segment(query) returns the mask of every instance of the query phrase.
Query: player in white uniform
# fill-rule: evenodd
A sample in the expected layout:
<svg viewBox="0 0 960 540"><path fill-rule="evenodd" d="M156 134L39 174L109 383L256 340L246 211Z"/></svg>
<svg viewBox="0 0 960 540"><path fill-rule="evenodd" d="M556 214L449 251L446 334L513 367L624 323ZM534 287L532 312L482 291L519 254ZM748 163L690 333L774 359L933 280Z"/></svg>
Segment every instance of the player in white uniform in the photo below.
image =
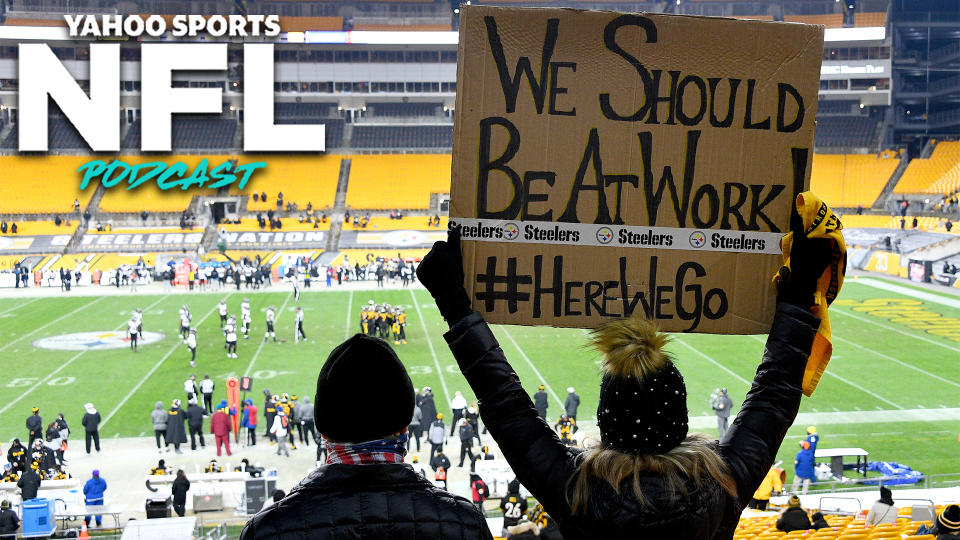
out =
<svg viewBox="0 0 960 540"><path fill-rule="evenodd" d="M300 295L300 288L298 279L296 273L291 277L291 281L293 285L293 290L295 297L295 301L299 301Z"/></svg>
<svg viewBox="0 0 960 540"><path fill-rule="evenodd" d="M249 333L250 325L252 321L250 303L248 298L244 298L241 304L241 330L244 335L244 339L249 339Z"/></svg>
<svg viewBox="0 0 960 540"><path fill-rule="evenodd" d="M218 306L218 311L220 318L220 326L222 329L227 320L228 309L227 307L226 300L221 300Z"/></svg>
<svg viewBox="0 0 960 540"><path fill-rule="evenodd" d="M301 307L297 307L295 317L295 343L297 343L302 339L305 343L307 340L303 330L303 323L304 315Z"/></svg>
<svg viewBox="0 0 960 540"><path fill-rule="evenodd" d="M181 338L185 341L190 329L190 323L192 319L192 315L191 315L188 307L185 305L179 310L180 322L180 332Z"/></svg>
<svg viewBox="0 0 960 540"><path fill-rule="evenodd" d="M140 339L143 339L142 332L142 319L143 315L142 308L137 308L133 314L133 318L137 323L137 331Z"/></svg>
<svg viewBox="0 0 960 540"><path fill-rule="evenodd" d="M271 305L267 308L266 313L266 327L267 329L265 333L264 342L268 341L268 338L272 338L275 343L277 340L275 336L274 324L276 317L275 307Z"/></svg>
<svg viewBox="0 0 960 540"><path fill-rule="evenodd" d="M191 356L190 366L193 367L196 365L196 350L197 346L196 331L195 329L191 329L189 333L185 343L189 350L190 350Z"/></svg>
<svg viewBox="0 0 960 540"><path fill-rule="evenodd" d="M237 358L236 349L237 351L237 337L236 320L234 316L231 315L223 329L226 338L226 342L225 346L228 358Z"/></svg>
<svg viewBox="0 0 960 540"><path fill-rule="evenodd" d="M137 351L138 331L138 327L139 323L137 322L136 318L131 318L128 322L128 328L130 339L130 346L131 350L135 352Z"/></svg>

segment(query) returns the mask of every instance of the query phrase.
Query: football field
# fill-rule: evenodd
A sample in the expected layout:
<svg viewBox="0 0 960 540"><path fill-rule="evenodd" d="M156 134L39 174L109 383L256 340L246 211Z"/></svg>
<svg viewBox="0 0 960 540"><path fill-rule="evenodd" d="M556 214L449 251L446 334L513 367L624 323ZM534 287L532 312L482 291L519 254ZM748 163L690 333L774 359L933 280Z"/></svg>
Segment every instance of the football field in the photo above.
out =
<svg viewBox="0 0 960 540"><path fill-rule="evenodd" d="M36 298L0 298L0 356L3 368L0 383L0 440L7 444L13 437L26 438L25 419L36 405L47 424L63 411L76 437L81 436L83 404L92 401L102 414L101 438L153 435L149 416L155 402L184 398L183 383L190 373L210 374L217 382L216 401L225 396L225 377L248 375L255 379L251 398L262 407L262 391L313 396L317 372L331 349L359 329L359 308L369 300L403 306L408 314L407 344L395 346L416 387L432 386L440 412L449 412L447 403L457 389L474 400L441 335L447 329L427 292L421 289L341 290L307 290L296 303L288 286L275 286L262 292L228 289L219 292L88 296L70 295ZM960 424L960 298L875 278L850 279L830 313L835 336L833 359L813 398L804 398L798 423L792 428L779 454L790 474L798 440L808 424L816 424L822 436L820 448L860 447L870 451L870 459L896 461L928 474L956 472ZM593 423L599 389L598 356L586 346L587 334L581 330L509 326L494 329L507 356L529 392L543 382L551 396L550 417L558 415L568 386L574 386L581 397L580 421ZM669 346L687 383L693 428L716 434L708 397L716 387L727 387L737 407L747 391L762 352L764 336L676 335ZM239 304L246 295L252 303L253 322L249 340L240 339L237 360L225 356L216 305L225 298L231 313L239 315ZM188 304L199 336L197 368L189 367L189 351L179 338L178 307ZM144 309L144 334L152 340L133 353L119 339L134 308ZM263 342L264 311L270 304L278 308L277 331L283 343ZM297 304L304 309L307 343L294 344L293 311Z"/></svg>

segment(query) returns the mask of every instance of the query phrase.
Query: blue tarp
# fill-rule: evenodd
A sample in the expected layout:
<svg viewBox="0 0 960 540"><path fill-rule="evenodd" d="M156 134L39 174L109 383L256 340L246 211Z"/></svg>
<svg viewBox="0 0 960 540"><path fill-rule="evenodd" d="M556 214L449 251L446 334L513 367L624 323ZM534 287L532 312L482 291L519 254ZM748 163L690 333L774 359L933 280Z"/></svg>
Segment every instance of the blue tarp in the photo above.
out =
<svg viewBox="0 0 960 540"><path fill-rule="evenodd" d="M908 466L902 465L896 462L884 462L872 461L867 463L867 470L881 473L884 478L869 479L862 483L874 485L880 484L887 485L897 485L914 484L922 481L924 477L922 473L913 470Z"/></svg>

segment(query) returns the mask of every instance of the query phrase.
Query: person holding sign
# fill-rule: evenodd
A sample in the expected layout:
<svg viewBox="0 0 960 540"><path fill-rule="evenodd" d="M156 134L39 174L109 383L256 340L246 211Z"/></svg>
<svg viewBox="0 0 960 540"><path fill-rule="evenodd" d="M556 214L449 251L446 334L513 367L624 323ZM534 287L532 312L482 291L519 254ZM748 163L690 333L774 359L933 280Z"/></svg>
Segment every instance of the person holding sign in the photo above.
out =
<svg viewBox="0 0 960 540"><path fill-rule="evenodd" d="M565 538L732 538L741 512L773 464L778 449L799 408L805 369L821 320L812 314L819 279L832 261L832 240L807 238L801 218L795 211L790 219L794 237L783 251L791 256L778 281L778 304L759 368L738 415L723 439L717 442L702 434L688 434L685 380L663 349L669 338L640 314L603 323L591 333L593 345L603 355L603 372L597 416L601 445L585 450L564 445L542 420L481 314L472 310L464 284L459 231L451 230L447 242L436 242L417 270L418 277L431 294L451 330L444 336L461 370L478 398L485 422L515 474L557 522Z"/></svg>

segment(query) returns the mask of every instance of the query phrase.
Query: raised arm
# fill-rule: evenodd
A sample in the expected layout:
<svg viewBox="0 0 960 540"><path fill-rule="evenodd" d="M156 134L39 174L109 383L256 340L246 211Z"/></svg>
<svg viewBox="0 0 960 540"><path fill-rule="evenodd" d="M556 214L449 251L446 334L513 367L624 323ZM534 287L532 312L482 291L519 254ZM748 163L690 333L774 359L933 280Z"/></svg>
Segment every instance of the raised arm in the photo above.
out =
<svg viewBox="0 0 960 540"><path fill-rule="evenodd" d="M781 303L778 307L763 355L752 384L738 415L720 443L720 452L728 463L737 486L740 507L745 506L772 465L785 435L797 415L802 393L802 380L805 366L820 321L808 311L790 304Z"/></svg>
<svg viewBox="0 0 960 540"><path fill-rule="evenodd" d="M534 494L552 516L561 519L570 513L564 495L566 483L573 472L573 455L538 415L529 396L523 389L516 374L506 359L500 346L480 314L472 311L464 286L464 274L461 261L459 233L451 231L447 242L437 242L417 270L418 277L434 298L441 314L451 327L445 337L464 375L477 396L482 418L522 484Z"/></svg>
<svg viewBox="0 0 960 540"><path fill-rule="evenodd" d="M570 514L565 495L566 482L574 474L573 454L539 416L530 398L521 385L518 377L506 359L496 339L479 313L473 312L453 325L444 336L461 370L477 397L482 418L520 482L538 499L550 515L561 519Z"/></svg>

